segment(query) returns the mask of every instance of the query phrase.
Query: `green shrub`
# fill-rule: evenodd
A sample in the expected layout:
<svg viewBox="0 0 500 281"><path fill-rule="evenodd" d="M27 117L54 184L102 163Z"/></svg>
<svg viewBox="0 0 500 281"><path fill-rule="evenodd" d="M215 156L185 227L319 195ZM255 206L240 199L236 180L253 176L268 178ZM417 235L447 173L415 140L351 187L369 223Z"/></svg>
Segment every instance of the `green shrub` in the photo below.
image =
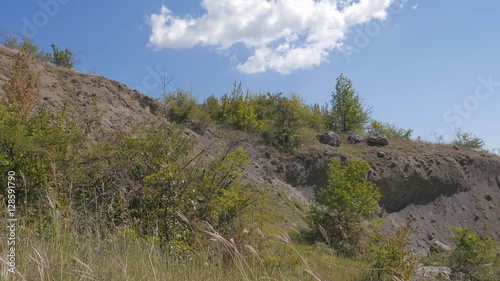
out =
<svg viewBox="0 0 500 281"><path fill-rule="evenodd" d="M315 237L324 239L341 254L349 255L353 255L359 250L357 248L363 234L361 223L363 219L371 217L378 212L378 203L381 196L380 192L376 186L367 180L367 175L371 165L362 161L354 160L345 166L338 159L334 159L330 164L328 172L328 185L320 190L317 194L316 201L317 205L312 208L308 220L311 229Z"/></svg>
<svg viewBox="0 0 500 281"><path fill-rule="evenodd" d="M287 151L298 147L307 136L311 135L313 131L325 128L325 121L324 108L307 105L297 94L293 94L288 97L282 96L282 93L274 94L250 94L247 90L247 94L243 94L241 83L235 83L231 94L225 94L219 99L213 96L208 97L205 101L204 105L213 120L218 123L228 125L238 130L261 136L266 143Z"/></svg>
<svg viewBox="0 0 500 281"><path fill-rule="evenodd" d="M484 145L484 141L471 133L463 132L461 128L457 128L455 134L455 139L453 143L456 145L469 149L478 150L482 149Z"/></svg>
<svg viewBox="0 0 500 281"><path fill-rule="evenodd" d="M279 148L287 150L293 149L299 146L306 135L308 130L308 121L311 117L309 108L298 95L293 94L289 97L284 97L279 94L274 95L268 94L267 97L268 101L263 104L268 104L270 112L266 112L261 131L265 141L270 144Z"/></svg>
<svg viewBox="0 0 500 281"><path fill-rule="evenodd" d="M165 96L163 100L167 107L167 117L177 122L182 122L187 120L191 118L196 105L196 100L191 93L179 89L174 93L170 93Z"/></svg>
<svg viewBox="0 0 500 281"><path fill-rule="evenodd" d="M399 128L393 125L387 123L383 123L375 120L372 120L369 125L367 130L370 135L381 136L381 135L386 136L389 138L397 138L405 140L409 140L413 131L412 129L407 129Z"/></svg>
<svg viewBox="0 0 500 281"><path fill-rule="evenodd" d="M376 269L373 274L376 278L376 280L395 280L408 281L414 274L417 264L415 257L406 248L410 231L409 225L408 225L397 230L395 233L388 235L377 230L375 235L371 237L371 245L369 258L372 263L372 267Z"/></svg>
<svg viewBox="0 0 500 281"><path fill-rule="evenodd" d="M73 67L75 63L75 56L73 52L67 48L65 50L61 50L57 47L55 43L52 43L51 46L53 52L50 58L50 62L58 66L60 66L68 68L73 68Z"/></svg>
<svg viewBox="0 0 500 281"><path fill-rule="evenodd" d="M453 227L452 230L455 236L451 239L455 242L455 246L450 255L450 265L454 271L466 274L470 280L478 280L493 281L500 276L500 258L496 255L499 248L498 242L492 239L483 238L476 234L466 227L463 228Z"/></svg>

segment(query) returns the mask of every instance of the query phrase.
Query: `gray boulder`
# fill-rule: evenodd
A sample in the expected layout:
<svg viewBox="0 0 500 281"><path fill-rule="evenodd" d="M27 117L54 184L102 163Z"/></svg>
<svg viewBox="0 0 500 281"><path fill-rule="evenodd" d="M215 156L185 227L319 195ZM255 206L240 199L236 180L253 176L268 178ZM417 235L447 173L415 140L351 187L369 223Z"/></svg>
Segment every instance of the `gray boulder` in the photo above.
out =
<svg viewBox="0 0 500 281"><path fill-rule="evenodd" d="M436 240L430 247L429 251L432 253L439 253L451 251L451 247L441 242Z"/></svg>
<svg viewBox="0 0 500 281"><path fill-rule="evenodd" d="M367 144L370 146L385 146L389 145L389 141L387 137L383 136L370 136L367 140Z"/></svg>
<svg viewBox="0 0 500 281"><path fill-rule="evenodd" d="M325 144L336 147L338 147L340 144L341 143L340 138L335 132L331 131L328 132L317 134L317 138L320 143Z"/></svg>
<svg viewBox="0 0 500 281"><path fill-rule="evenodd" d="M347 139L349 144L353 144L360 143L364 141L364 138L361 136L356 134L353 134L349 135Z"/></svg>
<svg viewBox="0 0 500 281"><path fill-rule="evenodd" d="M415 277L411 280L450 280L451 273L452 273L450 268L446 267L423 266L422 265L417 268L417 269L415 273Z"/></svg>

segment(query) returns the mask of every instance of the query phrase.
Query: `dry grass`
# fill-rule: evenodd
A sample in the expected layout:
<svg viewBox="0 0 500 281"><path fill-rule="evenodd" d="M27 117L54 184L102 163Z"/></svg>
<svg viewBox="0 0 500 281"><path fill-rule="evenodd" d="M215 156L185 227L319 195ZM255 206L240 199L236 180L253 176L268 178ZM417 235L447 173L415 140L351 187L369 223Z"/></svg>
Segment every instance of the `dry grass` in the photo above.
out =
<svg viewBox="0 0 500 281"><path fill-rule="evenodd" d="M172 255L158 243L158 238L139 238L129 229L122 230L115 235L104 238L100 235L83 237L76 235L70 230L55 226L46 233L29 234L25 231L18 232L17 250L17 274L8 273L5 261L7 255L6 232L2 229L0 249L0 280L39 280L43 281L56 280L72 281L89 280L155 280L184 280L188 281L233 280L360 280L366 272L358 269L361 263L338 258L322 250L306 244L295 244L289 234L284 230L274 233L265 234L259 229L246 233L253 234L249 240L236 242L236 239L223 237L212 228L206 227L205 235L200 236L205 246L204 250L192 252L185 256Z"/></svg>

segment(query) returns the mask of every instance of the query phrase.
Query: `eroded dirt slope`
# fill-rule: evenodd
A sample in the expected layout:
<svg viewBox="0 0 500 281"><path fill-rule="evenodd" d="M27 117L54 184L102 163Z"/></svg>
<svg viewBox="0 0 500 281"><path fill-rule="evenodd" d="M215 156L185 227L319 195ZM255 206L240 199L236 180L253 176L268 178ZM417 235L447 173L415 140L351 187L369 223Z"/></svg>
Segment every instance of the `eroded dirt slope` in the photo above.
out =
<svg viewBox="0 0 500 281"><path fill-rule="evenodd" d="M40 106L45 105L51 110L59 112L66 106L66 113L78 123L84 126L89 125L95 115L94 103L99 110L98 114L102 114L102 124L104 128L113 129L133 124L138 124L155 117L159 109L157 101L134 90L130 89L123 84L95 75L82 73L62 67L58 67L47 63L36 62L31 69L40 75L41 101ZM12 66L13 59L17 51L0 46L0 97L6 96L2 86L13 76Z"/></svg>
<svg viewBox="0 0 500 281"><path fill-rule="evenodd" d="M427 250L432 242L436 240L449 244L450 226L470 226L480 233L486 225L488 233L500 239L500 157L479 152L454 149L452 146L400 141L383 148L370 147L363 143L355 145L343 144L337 149L317 144L310 147L308 152L298 155L286 161L278 161L278 165L270 165L270 169L309 198L314 198L315 191L327 185L327 167L332 158L338 158L344 161L359 159L367 161L373 166L368 178L380 187L382 193L381 206L387 228L404 226L409 219L413 232L411 243L413 249L423 252Z"/></svg>

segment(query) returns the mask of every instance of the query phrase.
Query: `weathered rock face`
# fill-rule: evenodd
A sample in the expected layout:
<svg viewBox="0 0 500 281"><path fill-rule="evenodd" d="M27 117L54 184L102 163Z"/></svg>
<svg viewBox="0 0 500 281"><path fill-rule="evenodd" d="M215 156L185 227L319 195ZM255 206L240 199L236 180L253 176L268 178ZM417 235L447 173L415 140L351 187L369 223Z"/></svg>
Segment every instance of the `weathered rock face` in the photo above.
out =
<svg viewBox="0 0 500 281"><path fill-rule="evenodd" d="M385 146L389 145L389 141L387 137L383 136L370 136L367 140L367 144L370 146Z"/></svg>
<svg viewBox="0 0 500 281"><path fill-rule="evenodd" d="M450 246L451 226L468 226L480 232L483 225L487 222L489 234L500 239L500 225L492 222L500 222L500 192L495 179L500 173L500 159L496 157L487 157L458 151L444 153L436 152L409 155L390 153L372 164L372 172L368 178L379 187L382 194L381 205L386 212L385 216L386 220L391 227L399 227L405 225L409 217L411 221L413 239L410 244L411 248L428 251L435 239Z"/></svg>
<svg viewBox="0 0 500 281"><path fill-rule="evenodd" d="M412 280L418 281L422 280L450 280L451 273L452 273L450 268L446 267L423 266L419 266L415 272L415 276Z"/></svg>
<svg viewBox="0 0 500 281"><path fill-rule="evenodd" d="M436 240L430 247L430 252L433 253L439 253L451 251L451 247L441 242Z"/></svg>
<svg viewBox="0 0 500 281"><path fill-rule="evenodd" d="M353 134L349 135L347 139L349 144L353 144L360 143L364 141L364 138L361 136L356 134Z"/></svg>
<svg viewBox="0 0 500 281"><path fill-rule="evenodd" d="M367 178L380 188L382 195L380 203L386 223L385 229L388 231L405 225L410 218L412 231L410 239L410 247L420 253L428 252L433 242L437 240L446 245L452 245L450 226L467 226L481 232L484 224L488 223L488 234L500 238L500 213L500 158L462 150L457 151L451 147L429 146L407 143L404 152L396 145L392 147L379 147L357 146L357 152L351 148L345 150L351 155L341 153L341 148L319 150L306 154L297 155L283 163L286 167L281 175L284 181L300 190L308 190L308 198L313 199L316 192L327 185L328 177L328 165L334 157L345 163L352 159L359 159L369 162L372 168Z"/></svg>
<svg viewBox="0 0 500 281"><path fill-rule="evenodd" d="M341 143L340 138L335 132L331 131L323 133L317 135L317 138L320 143L325 144L336 147L338 147L340 144Z"/></svg>

